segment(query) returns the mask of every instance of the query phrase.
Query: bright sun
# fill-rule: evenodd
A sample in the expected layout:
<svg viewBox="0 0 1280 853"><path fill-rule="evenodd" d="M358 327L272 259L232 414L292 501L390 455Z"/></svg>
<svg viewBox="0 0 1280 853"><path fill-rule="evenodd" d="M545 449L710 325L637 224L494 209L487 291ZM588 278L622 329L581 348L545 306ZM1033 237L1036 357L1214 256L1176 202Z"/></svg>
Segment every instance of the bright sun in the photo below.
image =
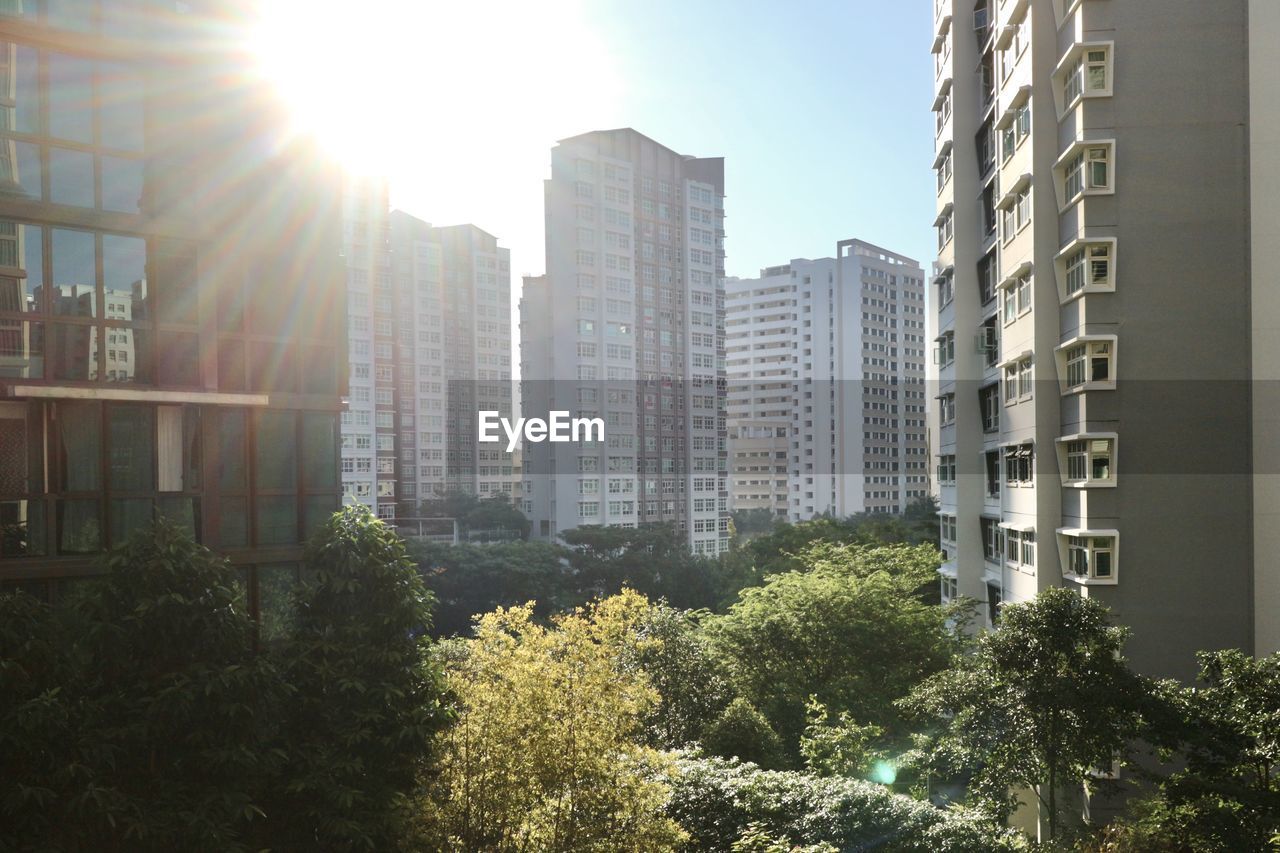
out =
<svg viewBox="0 0 1280 853"><path fill-rule="evenodd" d="M575 0L545 3L510 0L436 2L432 0L365 0L357 5L336 0L262 0L252 47L264 77L276 87L291 111L295 130L315 135L352 172L404 177L422 174L425 163L477 155L499 135L516 145L532 134L545 158L545 133L563 137L583 130L566 111L608 91L609 63L600 57Z"/></svg>

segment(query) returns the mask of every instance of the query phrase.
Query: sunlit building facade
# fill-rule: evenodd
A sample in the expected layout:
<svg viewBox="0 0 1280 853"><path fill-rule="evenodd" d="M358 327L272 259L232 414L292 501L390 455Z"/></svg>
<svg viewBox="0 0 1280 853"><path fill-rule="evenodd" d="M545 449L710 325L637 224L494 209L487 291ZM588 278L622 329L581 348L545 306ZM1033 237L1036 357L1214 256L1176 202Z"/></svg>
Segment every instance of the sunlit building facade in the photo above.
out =
<svg viewBox="0 0 1280 853"><path fill-rule="evenodd" d="M526 278L521 308L522 412L542 418L553 409L605 420L605 442L525 444L523 500L536 537L554 538L562 531L585 525L635 526L653 522L670 523L686 535L693 551L712 555L727 548L729 535L724 396L724 160L684 156L629 128L588 133L561 141L552 151L551 178L545 183L546 276Z"/></svg>
<svg viewBox="0 0 1280 853"><path fill-rule="evenodd" d="M836 258L794 259L789 264L763 269L758 279L726 279L726 347L728 435L732 509L764 509L794 522L824 515L843 517L857 513L897 513L928 493L928 457L926 447L925 328L924 273L917 262L858 239L839 242Z"/></svg>
<svg viewBox="0 0 1280 853"><path fill-rule="evenodd" d="M244 76L240 38L249 24L225 3L12 3L0 5L0 296L0 580L55 600L96 569L98 557L156 514L174 520L241 569L255 610L284 605L280 593L296 572L304 538L339 505L338 418L346 371L339 184L334 167L301 141L286 138L280 106Z"/></svg>
<svg viewBox="0 0 1280 853"><path fill-rule="evenodd" d="M937 259L934 277L939 375L936 472L941 502L944 598L962 594L985 602L987 620L997 619L1001 602L1025 601L1047 587L1063 585L1102 602L1134 632L1127 653L1139 670L1155 676L1194 677L1197 650L1236 648L1266 653L1280 647L1279 493L1277 374L1280 315L1274 284L1280 249L1276 147L1280 139L1280 70L1275 49L1280 13L1274 3L1245 0L1171 7L1151 0L940 0L935 5Z"/></svg>

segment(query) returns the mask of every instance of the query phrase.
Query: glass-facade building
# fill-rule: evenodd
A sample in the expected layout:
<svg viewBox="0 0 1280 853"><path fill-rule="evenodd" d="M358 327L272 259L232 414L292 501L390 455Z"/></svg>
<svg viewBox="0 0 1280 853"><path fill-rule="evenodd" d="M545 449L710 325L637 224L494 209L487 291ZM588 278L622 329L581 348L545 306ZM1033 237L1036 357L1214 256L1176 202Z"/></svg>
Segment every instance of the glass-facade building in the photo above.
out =
<svg viewBox="0 0 1280 853"><path fill-rule="evenodd" d="M287 136L281 108L245 70L243 14L227 3L12 1L0 3L0 583L56 600L79 578L95 573L98 556L156 514L168 516L242 569L252 604L294 572L304 538L339 505L338 418L346 383L345 285L341 247L341 183L337 171L307 143Z"/></svg>

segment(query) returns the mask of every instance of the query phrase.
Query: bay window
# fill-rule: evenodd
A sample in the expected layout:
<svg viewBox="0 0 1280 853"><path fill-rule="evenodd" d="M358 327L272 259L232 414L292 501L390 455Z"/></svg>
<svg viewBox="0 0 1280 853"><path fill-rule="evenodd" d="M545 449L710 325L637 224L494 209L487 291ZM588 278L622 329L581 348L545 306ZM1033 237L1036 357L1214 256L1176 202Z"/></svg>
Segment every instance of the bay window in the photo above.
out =
<svg viewBox="0 0 1280 853"><path fill-rule="evenodd" d="M1114 463L1117 437L1110 435L1080 435L1065 437L1059 440L1065 485L1078 487L1101 486L1113 486L1117 483Z"/></svg>
<svg viewBox="0 0 1280 853"><path fill-rule="evenodd" d="M1114 531L1100 531L1065 529L1059 531L1062 535L1065 552L1064 575L1075 580L1115 583L1117 571L1117 550L1118 534Z"/></svg>

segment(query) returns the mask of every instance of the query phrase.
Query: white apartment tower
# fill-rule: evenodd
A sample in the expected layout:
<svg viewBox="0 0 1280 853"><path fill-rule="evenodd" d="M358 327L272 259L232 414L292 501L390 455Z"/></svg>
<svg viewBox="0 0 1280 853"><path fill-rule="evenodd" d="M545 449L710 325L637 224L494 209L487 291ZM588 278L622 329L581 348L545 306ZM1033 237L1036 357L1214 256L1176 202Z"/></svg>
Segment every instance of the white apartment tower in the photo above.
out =
<svg viewBox="0 0 1280 853"><path fill-rule="evenodd" d="M472 225L434 227L403 212L389 213L385 181L352 182L344 199L349 321L350 375L348 407L342 416L342 469L344 501L364 503L386 520L417 517L420 502L451 492L513 496L515 480L511 458L503 448L476 444L476 411L487 408L511 416L510 254L492 236Z"/></svg>
<svg viewBox="0 0 1280 853"><path fill-rule="evenodd" d="M758 279L729 279L726 283L726 355L732 500L734 509L766 508L794 522L825 514L840 517L862 512L897 513L913 500L928 496L925 364L926 313L923 271L917 262L860 240L840 241L834 258L792 260L790 264L764 269Z"/></svg>
<svg viewBox="0 0 1280 853"><path fill-rule="evenodd" d="M1134 632L1127 652L1138 669L1152 675L1191 678L1197 650L1235 648L1265 653L1280 647L1280 489L1280 395L1272 389L1280 369L1280 302L1274 282L1280 263L1280 174L1275 153L1280 142L1280 6L1268 0L1199 3L1146 0L938 0L935 7L937 230L938 481L942 519L944 597L962 594L987 602L991 619L1002 601L1024 601L1046 587L1064 585L1103 602Z"/></svg>
<svg viewBox="0 0 1280 853"><path fill-rule="evenodd" d="M552 151L551 177L546 183L546 276L526 279L521 307L523 415L539 418L557 410L606 420L605 441L586 443L531 443L524 446L523 501L537 537L550 538L577 526L670 523L686 533L693 551L712 555L728 547L723 345L724 193L723 159L686 157L628 128L588 133L560 141Z"/></svg>

